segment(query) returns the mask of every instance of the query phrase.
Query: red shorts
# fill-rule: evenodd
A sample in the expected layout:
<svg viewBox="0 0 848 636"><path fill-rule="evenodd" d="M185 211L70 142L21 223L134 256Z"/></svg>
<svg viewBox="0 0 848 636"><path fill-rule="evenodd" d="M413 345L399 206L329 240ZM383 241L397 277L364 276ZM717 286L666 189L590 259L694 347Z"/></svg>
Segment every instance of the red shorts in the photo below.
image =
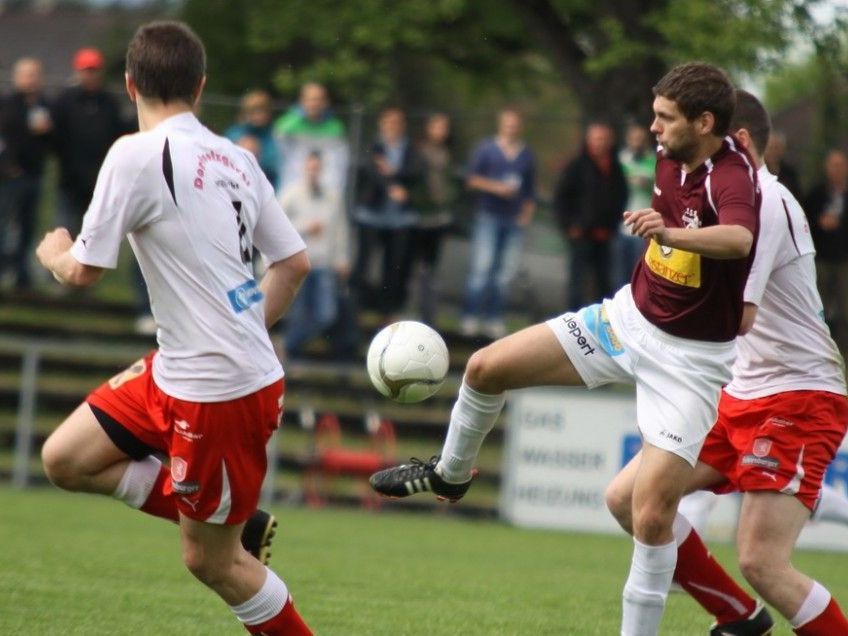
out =
<svg viewBox="0 0 848 636"><path fill-rule="evenodd" d="M131 457L137 459L158 450L170 458L170 479L166 485L166 494L175 494L179 512L192 519L216 524L235 524L243 522L255 511L267 467L266 443L281 421L284 384L282 379L252 394L228 401L204 403L185 401L167 395L155 384L152 375L153 352L90 393L87 402L114 443Z"/></svg>
<svg viewBox="0 0 848 636"><path fill-rule="evenodd" d="M700 461L714 468L728 478L726 482L714 488L714 492L776 491L795 496L809 509L815 509L825 471L834 457L848 428L848 397L824 391L790 391L756 399L740 400L722 391L717 421L707 437L699 457Z"/></svg>

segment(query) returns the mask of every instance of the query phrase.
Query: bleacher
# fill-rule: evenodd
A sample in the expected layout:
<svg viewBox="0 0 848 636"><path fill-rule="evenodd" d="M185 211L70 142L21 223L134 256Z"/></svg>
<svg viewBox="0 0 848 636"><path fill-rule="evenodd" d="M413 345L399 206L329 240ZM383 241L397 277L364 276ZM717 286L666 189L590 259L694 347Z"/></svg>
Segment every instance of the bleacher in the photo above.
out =
<svg viewBox="0 0 848 636"><path fill-rule="evenodd" d="M265 493L275 500L296 503L369 505L361 463L332 464L333 470L322 469L322 455L329 446L337 448L336 458L372 455L378 443L374 422L388 422L394 433L392 457L386 454L385 444L380 451L386 463L405 460L414 455L425 459L439 451L464 362L480 343L440 327L452 356L448 380L436 396L418 405L402 405L381 397L371 386L364 367L365 346L378 327L375 317L364 315L360 327L364 337L360 359L345 363L330 360L319 342L308 351L307 361L286 364L287 387L284 423L268 451L276 467ZM145 354L155 345L153 338L133 333L134 313L129 303L109 301L76 294L56 296L8 293L0 295L0 480L36 486L47 483L37 452L46 437L89 391ZM496 514L503 433L502 420L491 434L480 456L478 480L461 507L439 505L438 510L487 516ZM437 507L430 499L385 502L385 507L427 509ZM329 437L319 424L326 415L337 421L337 433ZM16 430L31 423L32 441L19 439Z"/></svg>

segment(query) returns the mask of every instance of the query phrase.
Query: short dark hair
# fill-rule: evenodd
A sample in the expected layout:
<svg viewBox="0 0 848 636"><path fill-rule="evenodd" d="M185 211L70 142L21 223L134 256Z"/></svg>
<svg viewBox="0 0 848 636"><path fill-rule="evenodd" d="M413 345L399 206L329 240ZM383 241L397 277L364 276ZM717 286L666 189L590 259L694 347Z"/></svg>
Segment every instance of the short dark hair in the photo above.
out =
<svg viewBox="0 0 848 636"><path fill-rule="evenodd" d="M735 106L734 88L726 72L714 65L698 62L677 65L665 75L653 88L653 94L674 101L687 120L692 121L705 112L713 113L715 122L713 132L716 136L722 137L728 133Z"/></svg>
<svg viewBox="0 0 848 636"><path fill-rule="evenodd" d="M764 106L753 94L741 89L736 89L736 106L731 123L731 132L735 132L743 128L747 130L750 135L757 154L762 154L765 150L771 131L771 124L770 117Z"/></svg>
<svg viewBox="0 0 848 636"><path fill-rule="evenodd" d="M196 34L184 23L173 21L159 21L141 25L128 46L126 58L126 72L133 80L142 97L159 99L164 103L183 101L191 105L206 71L206 54L202 43Z"/></svg>

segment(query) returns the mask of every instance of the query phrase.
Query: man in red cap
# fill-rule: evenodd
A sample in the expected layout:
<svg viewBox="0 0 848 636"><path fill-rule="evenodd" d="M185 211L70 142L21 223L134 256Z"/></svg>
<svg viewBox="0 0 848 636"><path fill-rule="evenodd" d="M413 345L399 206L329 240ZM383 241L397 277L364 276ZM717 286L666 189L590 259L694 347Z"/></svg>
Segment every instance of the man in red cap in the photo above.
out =
<svg viewBox="0 0 848 636"><path fill-rule="evenodd" d="M123 134L131 131L131 124L121 116L120 108L115 97L103 88L104 57L96 48L82 48L73 56L74 84L59 95L53 106L54 137L60 164L60 184L58 214L58 222L69 229L74 237L79 230L82 217L91 199L98 172L108 150L116 139Z"/></svg>

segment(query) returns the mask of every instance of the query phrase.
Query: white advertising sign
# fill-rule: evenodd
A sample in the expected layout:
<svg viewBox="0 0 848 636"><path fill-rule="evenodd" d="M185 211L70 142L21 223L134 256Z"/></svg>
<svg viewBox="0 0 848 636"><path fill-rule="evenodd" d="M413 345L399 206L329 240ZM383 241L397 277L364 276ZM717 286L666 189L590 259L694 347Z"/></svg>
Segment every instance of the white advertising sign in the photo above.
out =
<svg viewBox="0 0 848 636"><path fill-rule="evenodd" d="M610 481L638 450L641 444L636 425L635 397L633 391L621 388L595 390L555 388L533 388L510 393L500 506L501 516L511 523L522 526L597 532L622 532L604 505L604 492ZM831 523L809 524L802 534L799 545L810 548L848 550L848 528ZM721 497L707 524L707 539L733 540L739 497L732 495ZM827 475L826 482L848 493L848 443L844 442Z"/></svg>

